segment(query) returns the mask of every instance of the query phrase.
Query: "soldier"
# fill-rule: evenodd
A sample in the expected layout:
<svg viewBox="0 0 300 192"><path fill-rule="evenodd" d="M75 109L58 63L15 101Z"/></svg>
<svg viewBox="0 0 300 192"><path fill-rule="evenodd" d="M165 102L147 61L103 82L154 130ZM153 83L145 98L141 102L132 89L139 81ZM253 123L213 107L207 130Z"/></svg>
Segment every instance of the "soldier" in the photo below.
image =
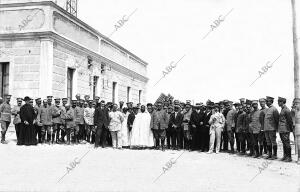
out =
<svg viewBox="0 0 300 192"><path fill-rule="evenodd" d="M12 114L14 117L13 123L15 126L16 135L17 139L17 143L19 140L19 133L21 125L20 113L20 109L22 105L22 98L17 98L17 106L14 106L12 110Z"/></svg>
<svg viewBox="0 0 300 192"><path fill-rule="evenodd" d="M5 102L0 105L0 109L1 117L0 119L1 123L1 143L3 144L7 144L7 142L5 140L5 135L11 121L11 107L10 103L11 95L5 95Z"/></svg>
<svg viewBox="0 0 300 192"><path fill-rule="evenodd" d="M227 135L230 145L230 153L234 154L234 139L235 123L235 119L234 119L237 112L233 107L233 102L228 100L227 107L229 110L226 116L226 131Z"/></svg>
<svg viewBox="0 0 300 192"><path fill-rule="evenodd" d="M75 121L78 131L79 129L79 134L77 135L78 137L78 142L80 142L86 138L84 138L85 134L84 117L84 111L83 104L83 100L79 100L79 102L77 99L77 105L74 112L75 112Z"/></svg>
<svg viewBox="0 0 300 192"><path fill-rule="evenodd" d="M92 105L93 105L92 101L89 102L89 107L86 107L84 110L84 117L85 125L86 137L86 141L88 142L92 141L90 140L91 134L92 129L93 131L94 123L94 112L95 110Z"/></svg>
<svg viewBox="0 0 300 192"><path fill-rule="evenodd" d="M72 108L74 111L74 118L75 124L76 126L71 131L71 137L73 137L72 141L76 143L74 144L78 144L79 140L79 124L77 123L82 123L83 121L80 117L80 109L78 109L79 107L77 106L79 102L77 101L79 100L72 100ZM79 114L77 115L76 116L76 111ZM83 119L83 114L82 117Z"/></svg>
<svg viewBox="0 0 300 192"><path fill-rule="evenodd" d="M202 109L204 110L204 119L203 123L204 127L203 126L204 130L203 132L204 136L203 135L204 142L203 140L204 144L204 152L208 152L209 150L210 136L209 131L210 133L210 126L209 121L212 114L212 110L214 103L208 100L206 103L206 109Z"/></svg>
<svg viewBox="0 0 300 192"><path fill-rule="evenodd" d="M36 136L38 139L38 143L42 143L42 133L41 133L43 125L42 126L41 119L41 109L42 107L41 102L41 98L37 98L35 99L36 105L34 106L34 110L36 114L35 125L34 124Z"/></svg>
<svg viewBox="0 0 300 192"><path fill-rule="evenodd" d="M61 130L61 137L60 142L65 143L66 128L66 124L64 116L65 116L66 112L66 111L65 107L68 102L68 98L62 98L61 114L61 123L62 121Z"/></svg>
<svg viewBox="0 0 300 192"><path fill-rule="evenodd" d="M290 136L290 132L294 131L293 130L293 122L291 112L287 106L285 105L286 103L286 99L281 97L278 97L278 104L281 108L281 111L279 115L279 122L278 131L280 135L281 140L283 144L283 147L284 155L281 161L290 162L292 161L291 155Z"/></svg>
<svg viewBox="0 0 300 192"><path fill-rule="evenodd" d="M161 145L162 152L163 150L164 152L164 145L166 134L166 129L168 125L167 119L167 115L166 111L162 109L162 102L158 102L157 104L158 108L156 111L154 111L151 117L151 120L150 127L153 131L154 136L155 140L155 145L156 149L159 149ZM161 144L160 146L160 142L161 140Z"/></svg>
<svg viewBox="0 0 300 192"><path fill-rule="evenodd" d="M267 159L268 159L272 160L277 159L277 150L276 133L278 129L279 117L279 113L278 111L273 105L274 98L272 97L267 96L266 99L267 102L266 103L269 108L266 111L264 121L264 131L267 143L268 154ZM272 152L272 148L273 150L273 155Z"/></svg>
<svg viewBox="0 0 300 192"><path fill-rule="evenodd" d="M88 104L90 97L89 95L85 95L84 98L86 103L87 102Z"/></svg>
<svg viewBox="0 0 300 192"><path fill-rule="evenodd" d="M246 101L246 99L244 98L240 98L242 99L238 99L240 100L240 103L243 107L245 105Z"/></svg>
<svg viewBox="0 0 300 192"><path fill-rule="evenodd" d="M259 135L259 139L263 144L263 146L260 146L260 156L262 156L262 152L264 151L264 154L267 154L267 144L265 135L264 130L264 122L265 114L267 110L266 104L266 100L265 98L261 98L260 100L259 98L259 102L261 107L260 112L261 112L260 115L261 130Z"/></svg>
<svg viewBox="0 0 300 192"><path fill-rule="evenodd" d="M260 145L261 147L263 144L259 139L259 135L261 131L260 115L261 111L259 110L258 109L258 102L257 100L253 100L252 103L253 110L250 114L249 133L250 131L251 137L251 141L255 154L255 156L253 157L258 158L260 155L259 150L259 145ZM258 145L258 142L260 144Z"/></svg>
<svg viewBox="0 0 300 192"><path fill-rule="evenodd" d="M184 110L182 111L183 117L183 132L184 148L188 150L191 150L192 148L192 135L190 125L190 120L192 112L191 103L191 101L187 99ZM180 142L181 138L179 140ZM180 134L179 136L180 137Z"/></svg>
<svg viewBox="0 0 300 192"><path fill-rule="evenodd" d="M46 142L45 141L45 137L47 134L47 143L50 144L51 138L51 137L53 133L52 112L53 108L52 103L52 96L47 96L47 99L44 99L43 102L43 106L41 109L41 123L43 124L42 131L42 143Z"/></svg>
<svg viewBox="0 0 300 192"><path fill-rule="evenodd" d="M100 102L99 104L100 97L99 96L95 96L95 98L94 99L96 104L96 108L99 107Z"/></svg>
<svg viewBox="0 0 300 192"><path fill-rule="evenodd" d="M71 136L73 133L76 127L75 121L74 110L75 106L73 109L73 106L71 109L70 104L66 104L65 107L65 114L63 118L64 118L66 126L67 143L69 146L71 142L70 139L71 141ZM75 101L74 104L75 105Z"/></svg>
<svg viewBox="0 0 300 192"><path fill-rule="evenodd" d="M225 125L221 134L221 146L220 150L225 152L228 151L228 139L227 126L225 121ZM230 105L227 103L230 101L226 100L225 100L220 102L220 114L221 112L226 119L227 115L227 114L230 110Z"/></svg>
<svg viewBox="0 0 300 192"><path fill-rule="evenodd" d="M56 138L55 140L55 141L58 145L59 141L59 135L62 124L61 113L62 109L60 105L60 98L56 98L54 99L55 101L55 106L53 107L52 114L53 129L52 138L52 143L54 143L54 137ZM56 137L55 136L56 133Z"/></svg>
<svg viewBox="0 0 300 192"><path fill-rule="evenodd" d="M237 150L240 151L239 155L245 155L246 153L246 142L245 144L246 138L246 114L243 108L242 104L238 104L238 110L236 122L236 135L238 138L237 146Z"/></svg>

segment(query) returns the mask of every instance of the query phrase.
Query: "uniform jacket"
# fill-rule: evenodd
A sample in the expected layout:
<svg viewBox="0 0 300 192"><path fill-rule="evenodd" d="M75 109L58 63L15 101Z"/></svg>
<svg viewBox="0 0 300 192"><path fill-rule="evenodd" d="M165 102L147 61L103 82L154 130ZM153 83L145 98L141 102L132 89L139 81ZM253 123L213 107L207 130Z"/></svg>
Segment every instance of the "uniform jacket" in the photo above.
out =
<svg viewBox="0 0 300 192"><path fill-rule="evenodd" d="M291 112L285 105L284 106L281 110L280 114L279 115L279 121L278 132L280 133L289 132L293 131L293 122Z"/></svg>
<svg viewBox="0 0 300 192"><path fill-rule="evenodd" d="M52 119L53 110L54 106L52 104L51 106L47 105L47 107L41 107L41 123L44 125L51 125L53 124Z"/></svg>
<svg viewBox="0 0 300 192"><path fill-rule="evenodd" d="M66 128L72 128L76 126L75 119L75 112L73 108L71 108L67 111L66 112L64 116L65 124L66 124Z"/></svg>
<svg viewBox="0 0 300 192"><path fill-rule="evenodd" d="M20 114L20 110L21 106L14 106L12 110L12 114L14 117L13 124L17 124L21 123Z"/></svg>
<svg viewBox="0 0 300 192"><path fill-rule="evenodd" d="M75 113L75 120L76 124L84 124L84 108L82 107L76 106L74 111Z"/></svg>
<svg viewBox="0 0 300 192"><path fill-rule="evenodd" d="M185 108L182 112L183 116L183 129L185 130L189 130L190 120L192 112L192 109L191 109L188 111L185 110Z"/></svg>
<svg viewBox="0 0 300 192"><path fill-rule="evenodd" d="M52 115L52 122L55 124L62 124L61 116L61 112L62 110L61 106L53 106Z"/></svg>
<svg viewBox="0 0 300 192"><path fill-rule="evenodd" d="M260 112L260 117L259 117L261 125L261 131L265 130L264 129L264 122L265 114L267 110L267 108L263 108L265 109L261 109Z"/></svg>
<svg viewBox="0 0 300 192"><path fill-rule="evenodd" d="M41 126L42 126L41 119L41 113L42 105L39 106L37 105L34 106L34 110L36 113L36 125Z"/></svg>
<svg viewBox="0 0 300 192"><path fill-rule="evenodd" d="M252 111L250 115L250 120L249 129L250 133L252 133L256 134L260 133L261 129L261 125L260 118L261 111L259 110L255 110L257 111Z"/></svg>
<svg viewBox="0 0 300 192"><path fill-rule="evenodd" d="M94 116L94 126L95 124L98 128L102 128L103 124L106 128L108 128L109 122L109 116L108 109L106 108L100 109L102 108L98 107L95 109Z"/></svg>
<svg viewBox="0 0 300 192"><path fill-rule="evenodd" d="M235 114L238 112L234 109L232 109L227 113L226 118L226 123L227 131L232 131L232 128L236 127L235 126L235 118L234 120Z"/></svg>
<svg viewBox="0 0 300 192"><path fill-rule="evenodd" d="M11 105L6 103L6 102L2 103L0 106L0 110L1 116L0 120L3 121L11 122Z"/></svg>
<svg viewBox="0 0 300 192"><path fill-rule="evenodd" d="M247 116L245 112L239 112L237 113L236 124L236 132L239 133L245 133L246 131L246 116Z"/></svg>
<svg viewBox="0 0 300 192"><path fill-rule="evenodd" d="M154 110L151 116L151 120L150 125L151 129L167 129L168 125L167 119L168 120L167 114L165 110L161 109L160 111L156 110L155 112Z"/></svg>
<svg viewBox="0 0 300 192"><path fill-rule="evenodd" d="M273 106L272 106L266 110L264 121L264 131L275 131L273 130L277 131L278 129L279 117L279 113L277 109Z"/></svg>

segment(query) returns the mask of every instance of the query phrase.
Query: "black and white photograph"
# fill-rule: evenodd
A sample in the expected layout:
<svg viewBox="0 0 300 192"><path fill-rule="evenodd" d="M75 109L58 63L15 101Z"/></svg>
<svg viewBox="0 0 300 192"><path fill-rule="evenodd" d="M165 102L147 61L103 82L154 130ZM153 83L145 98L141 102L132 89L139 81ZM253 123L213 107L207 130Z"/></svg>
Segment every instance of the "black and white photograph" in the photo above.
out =
<svg viewBox="0 0 300 192"><path fill-rule="evenodd" d="M103 0L0 0L0 192L254 192L300 192L300 18L300 0Z"/></svg>

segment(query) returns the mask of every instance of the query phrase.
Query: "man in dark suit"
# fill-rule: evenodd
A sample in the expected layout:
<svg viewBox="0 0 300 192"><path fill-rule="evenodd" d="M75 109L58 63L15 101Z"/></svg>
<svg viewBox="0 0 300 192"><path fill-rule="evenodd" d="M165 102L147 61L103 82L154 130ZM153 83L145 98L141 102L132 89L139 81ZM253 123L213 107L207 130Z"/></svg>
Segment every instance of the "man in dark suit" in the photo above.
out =
<svg viewBox="0 0 300 192"><path fill-rule="evenodd" d="M203 123L204 121L204 114L203 110L202 103L196 103L195 108L191 115L190 124L192 128L192 150L201 150L203 153L205 150L205 142L204 144L205 138L205 128Z"/></svg>
<svg viewBox="0 0 300 192"><path fill-rule="evenodd" d="M94 124L96 128L95 146L95 148L100 146L100 142L103 149L104 147L105 141L109 123L109 115L108 110L109 109L105 108L105 103L103 102L101 102L99 107L96 108L94 114Z"/></svg>
<svg viewBox="0 0 300 192"><path fill-rule="evenodd" d="M172 150L173 149L178 150L179 145L178 147L179 141L182 139L178 138L182 135L180 135L182 128L183 116L180 112L179 110L179 106L177 105L174 106L174 111L175 112L171 113L169 121L169 130L171 137ZM176 143L176 139L177 141L177 146Z"/></svg>
<svg viewBox="0 0 300 192"><path fill-rule="evenodd" d="M213 105L214 105L214 103L210 101L209 101L205 104L207 105L205 110L204 113L204 119L203 121L204 129L203 133L204 137L203 135L204 141L204 150L205 152L209 150L209 143L210 137L209 135L210 125L209 123L210 117L212 114L211 110Z"/></svg>

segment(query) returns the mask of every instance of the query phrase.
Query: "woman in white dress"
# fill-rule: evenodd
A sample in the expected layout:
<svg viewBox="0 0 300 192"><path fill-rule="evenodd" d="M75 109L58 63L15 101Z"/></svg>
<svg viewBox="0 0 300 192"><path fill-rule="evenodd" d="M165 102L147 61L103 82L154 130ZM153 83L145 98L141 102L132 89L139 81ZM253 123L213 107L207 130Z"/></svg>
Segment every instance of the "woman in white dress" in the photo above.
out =
<svg viewBox="0 0 300 192"><path fill-rule="evenodd" d="M150 130L150 125L151 117L149 113L145 110L145 106L143 104L141 107L141 112L136 115L135 119L133 124L132 131L130 139L130 147L133 148L138 148L153 147L154 145L153 138L153 134L151 128Z"/></svg>

